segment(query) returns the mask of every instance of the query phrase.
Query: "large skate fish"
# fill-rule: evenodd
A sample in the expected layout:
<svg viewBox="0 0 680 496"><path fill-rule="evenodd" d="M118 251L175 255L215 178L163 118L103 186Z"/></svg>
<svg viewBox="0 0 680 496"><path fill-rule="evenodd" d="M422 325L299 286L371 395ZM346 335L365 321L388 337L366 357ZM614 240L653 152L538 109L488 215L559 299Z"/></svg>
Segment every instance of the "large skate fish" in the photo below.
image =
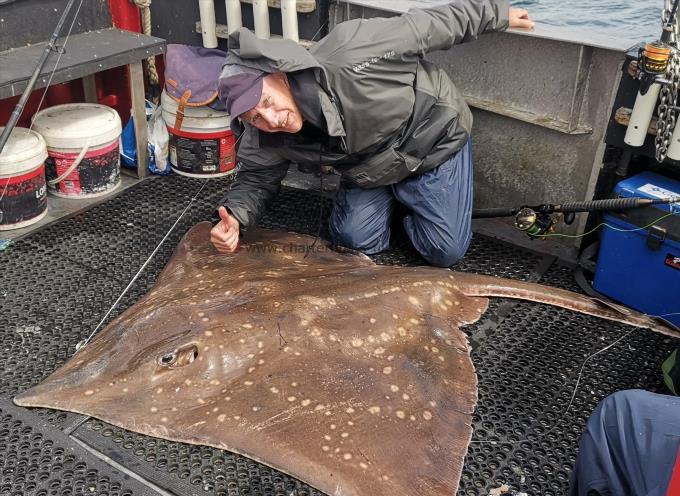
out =
<svg viewBox="0 0 680 496"><path fill-rule="evenodd" d="M487 296L521 298L559 306L675 335L674 330L633 312L613 308L573 293L538 285L428 267L379 267L362 255L338 253L322 245L307 253L312 237L258 230L236 255L218 255L209 242L210 223L201 223L186 235L150 293L119 317L48 379L15 398L17 405L61 409L89 415L132 431L176 441L213 446L242 454L287 473L333 496L449 496L456 493L471 432L471 416L477 400L477 382L466 339L458 327L478 320L487 307Z"/></svg>

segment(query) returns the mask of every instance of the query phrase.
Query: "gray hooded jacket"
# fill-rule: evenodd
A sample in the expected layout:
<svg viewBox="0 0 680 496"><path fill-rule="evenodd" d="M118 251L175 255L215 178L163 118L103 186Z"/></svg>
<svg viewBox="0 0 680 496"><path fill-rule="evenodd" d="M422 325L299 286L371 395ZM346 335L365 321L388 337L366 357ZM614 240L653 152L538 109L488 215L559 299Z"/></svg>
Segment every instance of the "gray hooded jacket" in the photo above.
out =
<svg viewBox="0 0 680 496"><path fill-rule="evenodd" d="M276 194L291 162L308 165L331 165L342 174L343 179L359 187L368 188L393 184L435 168L464 146L470 135L472 124L472 115L462 96L445 73L423 59L425 54L477 38L480 33L507 29L509 0L457 0L424 9L415 9L396 17L351 20L340 24L308 51L290 40L261 40L244 27L230 36L226 63L247 66L271 73L313 70L318 84L318 95L330 142L316 143L294 134L262 132L244 122L238 152L238 169L236 179L222 201L244 230L255 225ZM235 120L232 125L236 131L239 123Z"/></svg>

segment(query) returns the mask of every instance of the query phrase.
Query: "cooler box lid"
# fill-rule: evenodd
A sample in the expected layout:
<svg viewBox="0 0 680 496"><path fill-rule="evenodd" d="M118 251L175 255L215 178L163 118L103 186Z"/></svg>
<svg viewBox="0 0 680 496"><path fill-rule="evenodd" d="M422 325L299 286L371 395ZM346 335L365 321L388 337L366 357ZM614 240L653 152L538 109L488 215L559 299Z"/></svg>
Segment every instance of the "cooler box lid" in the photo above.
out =
<svg viewBox="0 0 680 496"><path fill-rule="evenodd" d="M616 185L615 191L619 196L624 198L633 197L640 197L656 199L672 197L680 199L680 182L648 171L646 171L626 179L620 182ZM680 202L673 204L666 204L654 205L653 208L667 212L678 212L680 215Z"/></svg>

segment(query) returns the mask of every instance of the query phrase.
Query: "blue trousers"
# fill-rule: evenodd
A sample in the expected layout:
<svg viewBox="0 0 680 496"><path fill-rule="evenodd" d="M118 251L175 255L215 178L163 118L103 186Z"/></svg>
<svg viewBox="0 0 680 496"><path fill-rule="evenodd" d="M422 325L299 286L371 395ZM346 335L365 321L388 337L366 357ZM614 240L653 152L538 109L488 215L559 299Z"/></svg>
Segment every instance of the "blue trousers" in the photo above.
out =
<svg viewBox="0 0 680 496"><path fill-rule="evenodd" d="M674 490L669 488L680 445L680 397L661 395L639 390L619 391L608 397L597 406L587 423L586 430L581 438L575 467L571 476L569 496L674 496L679 493L676 485Z"/></svg>
<svg viewBox="0 0 680 496"><path fill-rule="evenodd" d="M388 248L390 239L390 228L395 202L399 202L410 211L403 219L405 231L416 249L429 263L436 266L449 267L462 258L467 250L471 240L472 185L473 173L471 144L469 140L464 147L443 164L421 175L409 178L395 185L366 189L349 186L342 183L337 193L335 206L330 219L330 233L334 243L370 254L375 254Z"/></svg>

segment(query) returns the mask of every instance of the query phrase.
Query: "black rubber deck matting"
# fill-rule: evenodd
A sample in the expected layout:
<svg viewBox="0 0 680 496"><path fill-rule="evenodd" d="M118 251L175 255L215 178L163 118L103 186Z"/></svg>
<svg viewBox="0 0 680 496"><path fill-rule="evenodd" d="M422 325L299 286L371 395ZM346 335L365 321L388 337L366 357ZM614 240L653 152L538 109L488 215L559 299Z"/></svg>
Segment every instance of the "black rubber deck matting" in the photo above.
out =
<svg viewBox="0 0 680 496"><path fill-rule="evenodd" d="M593 407L607 395L620 389L637 388L662 391L660 363L678 343L649 331L639 330L586 365L572 407L566 412L583 360L633 328L545 305L492 298L490 308L478 322L463 329L470 337L479 381L479 403L474 418L474 431L458 495L485 495L505 482L515 491L537 496L564 495L567 491L569 474L575 459L579 436ZM75 345L93 330L204 182L175 175L143 182L106 203L45 228L18 241L0 255L0 396L8 398L42 380L74 353ZM128 432L93 419L43 409L22 410L21 419L4 399L0 404L0 494L73 494L132 495L153 493L154 488L180 495L279 496L322 496L319 492L283 474L242 457L221 450L170 442ZM468 254L454 269L534 281L578 291L568 268L548 257L476 235ZM209 218L229 180L210 180L194 204L110 318L125 310L149 290L184 232L196 222ZM316 194L285 188L260 225L315 235L318 230L320 200ZM389 251L372 257L377 263L409 265L425 264L398 232ZM77 443L84 443L152 484L147 486L107 465ZM332 202L323 199L324 219L330 210Z"/></svg>
<svg viewBox="0 0 680 496"><path fill-rule="evenodd" d="M21 496L27 494L34 494L43 496L54 495L73 495L104 494L112 496L153 495L157 493L128 475L96 457L70 437L25 409L17 407L8 399L0 399L0 458L2 469L0 484L0 494Z"/></svg>

